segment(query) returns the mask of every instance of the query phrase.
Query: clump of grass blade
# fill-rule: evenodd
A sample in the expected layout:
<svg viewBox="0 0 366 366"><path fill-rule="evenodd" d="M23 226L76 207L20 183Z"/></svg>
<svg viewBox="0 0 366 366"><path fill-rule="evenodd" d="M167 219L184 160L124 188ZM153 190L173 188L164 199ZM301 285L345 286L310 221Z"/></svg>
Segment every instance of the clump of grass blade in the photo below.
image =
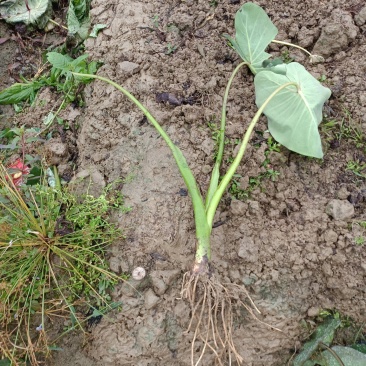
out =
<svg viewBox="0 0 366 366"><path fill-rule="evenodd" d="M47 329L58 317L71 318L72 328L78 327L84 330L85 314L90 308L99 309L111 309L109 292L121 277L109 271L105 255L106 246L123 235L115 225L108 222L107 215L111 205L106 192L97 198L87 195L85 201L78 200L72 192L58 184L53 188L47 185L46 179L41 180L40 184L18 188L14 184L4 165L0 163L0 327L0 350L14 366L26 361L32 365L39 365L38 360L49 354Z"/></svg>

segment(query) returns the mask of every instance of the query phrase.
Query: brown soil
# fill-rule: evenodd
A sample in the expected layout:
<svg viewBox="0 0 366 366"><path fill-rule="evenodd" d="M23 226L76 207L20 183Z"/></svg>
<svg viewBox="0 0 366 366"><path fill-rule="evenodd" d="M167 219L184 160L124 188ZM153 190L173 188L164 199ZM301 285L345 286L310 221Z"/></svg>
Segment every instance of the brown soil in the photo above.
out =
<svg viewBox="0 0 366 366"><path fill-rule="evenodd" d="M224 223L213 230L212 246L214 271L224 282L244 284L262 314L260 320L282 330L276 331L251 319L245 311L237 313L234 336L237 347L247 366L285 366L308 333L303 320L311 322L321 309L336 309L360 322L366 322L365 282L366 278L365 247L355 245L357 221L365 220L365 181L346 170L347 162L356 159L365 162L364 147L357 147L349 136L334 140L341 127L330 132L323 130L325 157L323 161L301 157L284 150L270 155L272 169L281 172L276 182L267 180L245 201L239 201L227 194L219 207L216 220ZM126 232L126 240L115 244L111 251L111 268L118 272L130 272L137 266L145 267L148 275L141 283L132 282L137 291L124 283L114 292L114 300L123 302L123 311L105 317L94 329L83 348L81 339L66 338L60 352L54 354L54 365L145 366L190 365L191 332L185 333L189 320L189 305L179 298L183 273L189 269L194 259L195 236L192 206L189 197L183 194L184 183L164 142L136 109L116 90L97 81L86 88L86 107L78 118L82 127L77 139L79 170L90 170L98 188L121 177L125 179L122 191L132 211L115 218ZM137 0L118 2L106 0L93 0L93 22L110 24L98 37L87 41L87 54L105 63L98 73L125 86L147 107L183 151L203 191L207 189L214 147L208 121L217 121L227 80L239 59L221 37L223 33L233 34L233 20L240 2L232 0L219 1L215 8L209 1ZM364 2L357 0L322 1L308 0L262 1L257 2L264 8L280 31L277 39L295 43L326 56L326 63L311 66L301 52L289 50L289 57L304 63L316 78L324 75L333 95L325 110L328 117L351 124L346 115L350 114L355 125L366 132L365 23L359 16ZM253 91L253 76L243 71L234 83L228 106L228 139L239 139L256 110ZM256 137L238 173L245 177L256 177L261 172L260 165L265 159L266 140ZM345 218L333 219L326 207L333 198L352 203L355 211ZM192 105L184 103L157 103L156 93L168 92L179 100L193 101ZM271 54L280 55L288 49L272 45ZM208 352L201 365L214 365L213 356ZM124 60L136 64L132 72L126 72ZM324 32L329 24L334 25L335 38ZM264 118L257 130L266 131ZM168 55L173 45L178 48ZM197 354L202 345L197 343Z"/></svg>

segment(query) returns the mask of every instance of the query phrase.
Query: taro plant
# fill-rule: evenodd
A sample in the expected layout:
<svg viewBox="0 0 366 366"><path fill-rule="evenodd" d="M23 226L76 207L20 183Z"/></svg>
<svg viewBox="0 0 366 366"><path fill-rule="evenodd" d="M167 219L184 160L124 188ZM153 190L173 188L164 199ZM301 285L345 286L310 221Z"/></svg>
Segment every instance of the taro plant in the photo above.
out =
<svg viewBox="0 0 366 366"><path fill-rule="evenodd" d="M230 43L244 61L236 67L228 81L223 101L220 129L218 135L218 149L207 194L203 196L183 154L148 110L127 90L113 81L98 75L89 75L76 72L71 64L63 60L63 56L52 52L47 55L54 68L57 64L63 73L71 74L76 78L86 79L93 78L110 84L120 91L141 110L168 145L171 151L189 192L193 205L196 233L196 254L191 270L184 275L181 296L190 302L192 318L188 329L194 328L192 344L191 359L192 365L198 365L202 360L206 350L213 351L220 365L224 364L224 359L235 359L240 364L243 360L236 348L232 334L233 328L234 306L244 306L252 315L257 310L244 287L234 284L222 284L216 275L211 260L211 251L210 238L215 213L221 199L228 187L242 159L254 128L263 112L267 117L269 129L273 137L284 146L297 153L322 159L323 154L318 128L322 118L322 108L324 103L330 96L330 90L324 87L299 63L282 64L280 60L270 60L270 55L264 51L277 35L277 30L263 10L253 3L245 3L238 12L235 19L236 39L228 37ZM220 180L220 170L224 152L225 138L226 113L229 91L234 78L243 66L247 66L255 75L254 82L258 111L250 122L243 136L237 155ZM203 345L198 356L195 351L195 341L202 341ZM320 57L311 55L312 60L320 61Z"/></svg>

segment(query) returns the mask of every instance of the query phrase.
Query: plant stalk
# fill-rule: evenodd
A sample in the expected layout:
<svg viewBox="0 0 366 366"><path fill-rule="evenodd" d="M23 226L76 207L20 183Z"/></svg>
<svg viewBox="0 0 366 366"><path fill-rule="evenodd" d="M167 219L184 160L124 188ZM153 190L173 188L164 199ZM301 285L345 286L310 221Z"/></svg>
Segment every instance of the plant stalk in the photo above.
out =
<svg viewBox="0 0 366 366"><path fill-rule="evenodd" d="M298 46L298 45L287 42L276 40L272 40L273 43L275 43L288 46L292 47L297 48L308 54L310 56L312 56L312 54L308 51L300 46Z"/></svg>
<svg viewBox="0 0 366 366"><path fill-rule="evenodd" d="M205 208L201 194L195 179L182 152L172 141L164 130L146 108L128 91L118 84L106 78L96 75L84 74L72 72L73 75L85 78L91 78L103 81L113 86L120 91L141 110L165 141L172 152L180 172L190 194L193 206L197 239L198 243L205 242L209 238L211 230L207 223Z"/></svg>
<svg viewBox="0 0 366 366"><path fill-rule="evenodd" d="M282 85L278 88L270 95L259 109L250 123L247 130L244 135L239 151L233 162L230 166L227 172L224 176L217 189L207 209L207 221L211 231L212 229L213 219L218 205L224 193L240 163L244 155L249 140L251 136L251 134L261 115L268 104L273 98L273 97L283 89L290 86L296 86L298 89L298 84L294 82L290 82Z"/></svg>
<svg viewBox="0 0 366 366"><path fill-rule="evenodd" d="M242 62L236 67L228 81L225 92L223 101L220 130L219 139L219 146L217 155L214 167L212 173L209 187L206 198L206 203L205 205L206 211L217 188L220 175L220 168L222 163L225 141L226 116L227 104L229 92L234 78L238 72L244 65L248 65L248 62Z"/></svg>

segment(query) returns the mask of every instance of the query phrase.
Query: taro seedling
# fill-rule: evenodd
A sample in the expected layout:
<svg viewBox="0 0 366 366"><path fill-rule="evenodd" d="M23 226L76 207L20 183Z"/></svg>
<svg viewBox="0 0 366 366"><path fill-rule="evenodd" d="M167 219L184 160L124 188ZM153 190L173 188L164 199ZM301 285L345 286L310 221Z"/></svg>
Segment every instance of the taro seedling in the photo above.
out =
<svg viewBox="0 0 366 366"><path fill-rule="evenodd" d="M252 3L245 3L237 13L235 18L236 38L227 37L231 45L244 60L234 70L228 81L223 100L221 122L218 137L218 149L207 193L203 196L183 154L148 110L126 89L114 82L101 76L84 74L75 72L63 56L53 52L48 54L48 59L54 66L59 65L63 72L73 74L75 78L88 79L93 78L108 83L120 91L141 110L165 141L170 149L189 192L193 205L196 234L196 254L191 270L184 275L182 287L182 297L189 301L192 317L189 327L193 332L191 359L192 365L197 365L201 362L206 351L212 351L221 365L234 359L240 364L243 360L236 347L233 337L234 306L243 306L253 315L257 310L244 287L236 284L222 284L215 273L214 266L211 262L211 250L210 239L215 212L235 173L243 157L254 128L263 112L267 117L269 132L279 143L291 150L303 155L319 158L323 157L322 147L317 125L322 121L322 109L324 102L330 97L331 91L324 87L299 63L283 64L281 60L271 60L269 54L264 51L277 35L277 29L272 23L262 8ZM255 93L258 111L249 123L241 141L238 153L224 174L220 170L224 152L225 140L226 111L229 92L234 78L243 66L248 66L254 74ZM197 340L203 344L198 355L195 351ZM320 57L311 55L311 60L319 61Z"/></svg>

